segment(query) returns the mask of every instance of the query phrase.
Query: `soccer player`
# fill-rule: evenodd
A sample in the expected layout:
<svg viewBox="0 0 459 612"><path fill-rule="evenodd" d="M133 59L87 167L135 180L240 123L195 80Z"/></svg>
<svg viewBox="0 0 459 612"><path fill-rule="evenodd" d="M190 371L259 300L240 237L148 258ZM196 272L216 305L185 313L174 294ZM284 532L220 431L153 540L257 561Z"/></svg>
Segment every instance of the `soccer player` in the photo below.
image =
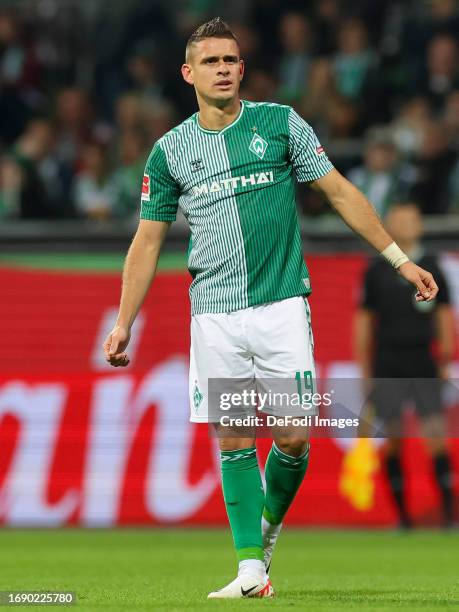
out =
<svg viewBox="0 0 459 612"><path fill-rule="evenodd" d="M132 325L153 278L163 240L179 206L190 223L191 235L188 265L192 278L190 293L192 312L189 392L192 422L209 422L208 379L294 378L297 373L314 374L309 308L306 298L312 289L303 255L295 202L294 176L322 194L348 225L369 242L418 290L418 300L431 301L438 290L432 275L411 262L387 234L369 201L334 169L311 127L290 107L269 103L257 103L240 100L238 93L244 70L238 44L231 30L219 17L199 27L187 42L185 62L181 69L184 80L195 88L199 111L157 141L147 161L142 190L140 223L124 265L121 301L116 325L104 343L106 358L114 366L125 366L130 362L126 351ZM268 574L273 549L283 521L306 472L310 448L306 434L276 436L265 467L266 492L263 488L253 437L220 437L223 494L239 563L238 577L221 590L210 593L209 598L267 597L274 593Z"/></svg>
<svg viewBox="0 0 459 612"><path fill-rule="evenodd" d="M374 261L366 271L362 303L356 317L356 350L364 378L377 378L372 395L376 416L385 424L387 439L385 446L385 464L389 483L399 515L401 528L409 528L412 523L406 506L404 480L401 458L403 429L402 425L403 409L406 400L412 400L420 419L421 429L434 463L434 472L441 496L444 526L453 525L453 478L446 440L445 424L442 407L440 378L447 379L447 369L454 355L454 317L450 303L448 286L435 258L425 252L420 241L422 233L422 219L419 209L414 202L393 204L386 220L387 228L410 258L433 271L439 287L437 298L429 303L412 300L413 288L383 260ZM437 342L437 356L432 353L432 340Z"/></svg>

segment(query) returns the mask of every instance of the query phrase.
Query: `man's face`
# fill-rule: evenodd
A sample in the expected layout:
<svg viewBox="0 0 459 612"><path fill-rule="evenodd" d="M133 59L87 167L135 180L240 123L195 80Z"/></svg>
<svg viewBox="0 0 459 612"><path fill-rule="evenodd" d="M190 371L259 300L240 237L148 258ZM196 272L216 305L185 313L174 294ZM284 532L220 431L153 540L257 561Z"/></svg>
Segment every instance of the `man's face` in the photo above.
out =
<svg viewBox="0 0 459 612"><path fill-rule="evenodd" d="M386 218L385 224L389 232L395 241L403 244L416 242L421 238L423 230L422 225L422 218L418 209L414 206L407 205L396 207L390 210Z"/></svg>
<svg viewBox="0 0 459 612"><path fill-rule="evenodd" d="M228 101L237 97L245 66L239 56L239 49L237 43L231 39L208 38L196 43L192 44L188 52L187 61L182 67L182 75L185 81L195 87L197 95L206 100L224 104Z"/></svg>

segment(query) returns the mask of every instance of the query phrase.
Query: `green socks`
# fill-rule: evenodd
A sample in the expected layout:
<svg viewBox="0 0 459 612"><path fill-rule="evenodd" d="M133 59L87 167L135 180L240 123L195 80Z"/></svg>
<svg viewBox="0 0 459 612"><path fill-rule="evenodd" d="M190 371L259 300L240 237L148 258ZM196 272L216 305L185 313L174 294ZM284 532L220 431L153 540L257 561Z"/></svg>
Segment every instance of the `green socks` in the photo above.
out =
<svg viewBox="0 0 459 612"><path fill-rule="evenodd" d="M309 446L305 453L299 457L294 457L284 453L273 443L272 447L267 460L265 469L266 487L266 493L265 506L263 512L263 516L270 524L275 525L280 524L292 502L303 479L308 466L309 456Z"/></svg>
<svg viewBox="0 0 459 612"><path fill-rule="evenodd" d="M221 451L222 488L227 512L239 561L250 559L263 560L263 545L261 525L262 516L272 525L280 525L295 496L307 469L309 457L309 447L303 455L296 457L285 454L273 444L267 460L265 473L266 479L266 499L264 494L255 447L232 451Z"/></svg>
<svg viewBox="0 0 459 612"><path fill-rule="evenodd" d="M222 488L227 512L239 561L250 559L257 559L263 561L263 555L261 523L264 501L264 492L255 447L231 451L221 451Z"/></svg>

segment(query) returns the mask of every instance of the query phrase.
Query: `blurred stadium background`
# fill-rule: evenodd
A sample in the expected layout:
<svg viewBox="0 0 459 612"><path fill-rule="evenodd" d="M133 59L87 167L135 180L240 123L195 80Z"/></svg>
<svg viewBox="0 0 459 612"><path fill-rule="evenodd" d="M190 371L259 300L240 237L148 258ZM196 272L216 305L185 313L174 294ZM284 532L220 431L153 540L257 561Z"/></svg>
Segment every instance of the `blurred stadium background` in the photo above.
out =
<svg viewBox="0 0 459 612"><path fill-rule="evenodd" d="M188 423L187 375L189 340L188 274L186 270L187 226L180 217L172 227L160 263L159 275L138 319L132 344L132 365L126 371L112 370L104 363L100 344L116 318L122 261L137 223L141 180L146 156L158 137L196 110L194 95L179 75L185 40L196 25L219 13L233 26L248 66L241 97L292 104L314 127L332 160L373 202L382 216L396 200L411 198L418 202L424 215L426 246L438 255L450 283L459 323L459 6L456 0L233 0L229 3L218 0L0 0L0 314L3 330L0 381L0 524L6 527L226 526L226 514L219 487L219 462L215 444L201 428ZM305 250L313 281L312 305L318 367L322 380L359 375L352 351L352 320L359 298L362 274L371 253L313 192L298 189L299 212ZM393 527L397 517L374 449L364 449L355 464L345 463L349 442L338 438L315 441L309 473L288 519L289 526ZM414 437L405 444L410 510L418 526L433 526L439 521L439 498L423 443ZM30 536L4 531L0 538L27 559L26 549L54 536ZM8 585L20 585L12 564L4 558ZM459 448L452 442L453 462L459 472ZM336 551L355 544L337 538ZM94 530L90 545L105 547ZM368 539L367 550L380 547L382 541ZM265 457L270 442L260 441L261 456ZM456 359L451 376L459 380L459 363ZM163 535L162 551L175 549ZM204 535L201 546L211 546L209 533ZM434 542L417 543L434 551ZM335 609L352 600L335 600ZM31 579L24 587L42 584Z"/></svg>

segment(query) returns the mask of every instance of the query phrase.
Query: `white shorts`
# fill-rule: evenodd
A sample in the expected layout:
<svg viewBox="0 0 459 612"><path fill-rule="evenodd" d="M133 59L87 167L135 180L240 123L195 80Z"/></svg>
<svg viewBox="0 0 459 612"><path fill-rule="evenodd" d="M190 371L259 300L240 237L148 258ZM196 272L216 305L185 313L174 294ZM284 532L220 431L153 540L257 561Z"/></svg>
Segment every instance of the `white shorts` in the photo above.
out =
<svg viewBox="0 0 459 612"><path fill-rule="evenodd" d="M191 422L207 422L216 420L208 414L209 379L243 379L247 380L260 379L293 379L307 372L315 378L310 307L305 297L297 296L290 298L255 306L228 313L210 313L193 315L191 322L191 339L189 387Z"/></svg>

